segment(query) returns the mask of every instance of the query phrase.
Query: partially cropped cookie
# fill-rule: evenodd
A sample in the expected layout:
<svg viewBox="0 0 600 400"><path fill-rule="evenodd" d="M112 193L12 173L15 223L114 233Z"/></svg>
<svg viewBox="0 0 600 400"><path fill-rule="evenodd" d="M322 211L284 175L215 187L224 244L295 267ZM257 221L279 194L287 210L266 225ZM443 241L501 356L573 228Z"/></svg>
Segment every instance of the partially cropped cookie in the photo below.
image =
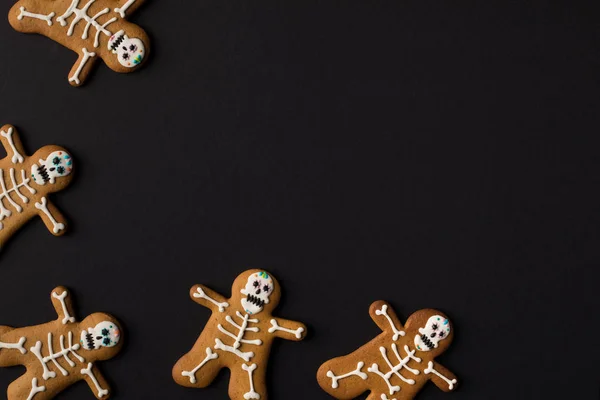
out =
<svg viewBox="0 0 600 400"><path fill-rule="evenodd" d="M229 388L229 395L232 400L267 399L266 384L266 370L269 355L274 338L296 341L302 340L306 334L306 327L301 323L275 317L271 314L279 302L281 295L279 284L273 276L263 270L249 270L238 276L233 285L231 298L227 298L202 285L197 285L192 288L190 294L193 301L212 310L212 316L191 351L180 359L173 369L173 378L180 385L189 387L202 388L211 384L221 369L228 368L231 373Z"/></svg>
<svg viewBox="0 0 600 400"><path fill-rule="evenodd" d="M51 399L70 386L81 380L85 381L96 398L107 399L110 395L108 384L94 363L112 358L122 349L122 331L114 317L103 313L93 313L81 322L77 322L74 315L70 293L63 287L57 287L51 293L51 301L58 315L58 320L39 325L21 328L14 328L0 325L0 368L20 365L26 367L26 372L8 386L7 400L46 400Z"/></svg>
<svg viewBox="0 0 600 400"><path fill-rule="evenodd" d="M447 392L455 389L457 380L454 374L435 361L436 357L446 351L453 339L453 331L449 319L441 312L431 309L420 310L411 315L403 327L389 304L383 301L377 301L370 306L370 314L373 320L384 332L351 354L328 361L321 366L317 374L317 379L321 387L334 398L348 400L355 398L366 392L371 392L367 400L412 400L430 379L440 389Z"/></svg>
<svg viewBox="0 0 600 400"><path fill-rule="evenodd" d="M9 20L14 29L20 32L42 34L76 52L79 56L69 75L70 85L79 86L84 83L97 60L102 59L108 67L117 72L124 73L131 72L139 68L147 58L149 51L149 38L143 29L125 19L141 5L144 0L19 0L9 12Z"/></svg>
<svg viewBox="0 0 600 400"><path fill-rule="evenodd" d="M10 125L5 125L0 130L0 140L7 153L7 157L0 160L0 248L2 248L7 240L11 236L28 221L36 216L41 217L49 231L56 236L60 236L65 232L66 224L64 217L48 199L49 194L64 189L72 180L73 161L71 156L64 148L53 145L43 147L31 156L26 155L16 129Z"/></svg>

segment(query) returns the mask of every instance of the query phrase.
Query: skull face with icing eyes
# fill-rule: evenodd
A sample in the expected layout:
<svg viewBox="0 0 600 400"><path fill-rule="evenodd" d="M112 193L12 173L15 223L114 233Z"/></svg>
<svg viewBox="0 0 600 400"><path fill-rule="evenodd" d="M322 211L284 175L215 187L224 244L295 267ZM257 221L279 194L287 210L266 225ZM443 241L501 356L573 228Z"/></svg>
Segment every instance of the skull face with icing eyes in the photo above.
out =
<svg viewBox="0 0 600 400"><path fill-rule="evenodd" d="M428 319L425 327L418 329L420 335L415 336L414 342L418 350L423 351L429 351L438 347L438 343L449 335L451 329L450 324L448 319L439 315L434 315Z"/></svg>
<svg viewBox="0 0 600 400"><path fill-rule="evenodd" d="M273 279L265 272L259 272L251 275L248 279L245 287L241 291L241 293L247 296L240 301L245 311L249 314L255 314L260 313L263 309L265 304L269 304L269 296L273 293L274 285Z"/></svg>
<svg viewBox="0 0 600 400"><path fill-rule="evenodd" d="M57 151L50 154L45 160L41 159L39 161L39 165L34 164L31 169L31 175L36 184L42 186L47 183L54 184L56 178L68 176L72 170L72 160L70 155L64 151Z"/></svg>
<svg viewBox="0 0 600 400"><path fill-rule="evenodd" d="M145 55L145 48L142 41L136 38L131 39L121 30L113 35L109 40L108 44L108 48L112 53L116 55L119 62L122 66L129 68L133 68L141 64Z"/></svg>
<svg viewBox="0 0 600 400"><path fill-rule="evenodd" d="M120 332L118 326L112 322L104 321L95 326L94 328L88 328L87 332L85 330L81 332L81 343L83 348L87 350L96 350L102 347L113 347L117 345L120 339Z"/></svg>

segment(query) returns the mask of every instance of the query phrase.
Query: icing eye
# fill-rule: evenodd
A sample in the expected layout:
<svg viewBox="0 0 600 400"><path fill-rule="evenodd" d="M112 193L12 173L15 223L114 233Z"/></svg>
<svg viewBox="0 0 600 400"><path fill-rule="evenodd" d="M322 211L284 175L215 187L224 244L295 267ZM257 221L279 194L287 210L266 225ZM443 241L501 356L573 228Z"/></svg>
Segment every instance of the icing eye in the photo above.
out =
<svg viewBox="0 0 600 400"><path fill-rule="evenodd" d="M57 172L62 175L63 173L64 175L65 169L65 168L61 166L60 166L57 168Z"/></svg>
<svg viewBox="0 0 600 400"><path fill-rule="evenodd" d="M255 281L253 284L254 287L257 288L260 286L260 282L259 281Z"/></svg>
<svg viewBox="0 0 600 400"><path fill-rule="evenodd" d="M122 57L124 60L128 60L130 58L128 53L124 53L122 56Z"/></svg>
<svg viewBox="0 0 600 400"><path fill-rule="evenodd" d="M439 333L439 337L442 338L443 338L445 334L443 331Z"/></svg>
<svg viewBox="0 0 600 400"><path fill-rule="evenodd" d="M105 338L103 341L103 343L106 347L107 346L111 344L111 340L109 338Z"/></svg>
<svg viewBox="0 0 600 400"><path fill-rule="evenodd" d="M52 161L54 165L59 165L61 161L60 158L61 157L54 157Z"/></svg>
<svg viewBox="0 0 600 400"><path fill-rule="evenodd" d="M434 323L433 325L432 323L432 327L431 327L434 331L438 329L438 325Z"/></svg>
<svg viewBox="0 0 600 400"><path fill-rule="evenodd" d="M136 52L137 50L137 46L133 44L129 46L129 50L132 52Z"/></svg>
<svg viewBox="0 0 600 400"><path fill-rule="evenodd" d="M101 332L103 336L108 336L109 334L109 330L105 328L101 330Z"/></svg>
<svg viewBox="0 0 600 400"><path fill-rule="evenodd" d="M263 291L265 292L269 292L270 288L268 285L266 285L263 287Z"/></svg>

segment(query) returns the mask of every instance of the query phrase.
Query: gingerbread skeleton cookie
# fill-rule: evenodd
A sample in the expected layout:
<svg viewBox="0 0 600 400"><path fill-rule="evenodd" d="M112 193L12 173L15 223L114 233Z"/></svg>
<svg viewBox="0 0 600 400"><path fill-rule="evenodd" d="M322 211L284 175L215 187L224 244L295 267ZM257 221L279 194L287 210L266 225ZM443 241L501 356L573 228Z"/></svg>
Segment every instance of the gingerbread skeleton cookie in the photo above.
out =
<svg viewBox="0 0 600 400"><path fill-rule="evenodd" d="M65 219L52 203L47 198L48 194L64 189L71 182L73 165L71 157L65 149L53 145L43 147L30 157L26 155L16 130L12 125L6 125L0 129L0 140L8 155L0 161L0 249L4 245L8 238L14 234L22 225L35 216L40 216L51 233L57 236L62 235L65 230Z"/></svg>
<svg viewBox="0 0 600 400"><path fill-rule="evenodd" d="M273 276L262 270L252 270L242 273L235 281L232 288L232 297L227 299L202 285L196 285L191 290L191 297L195 302L212 310L212 315L201 335L190 352L181 358L173 368L173 379L182 386L200 388L206 387L214 380L221 369L228 368L231 372L229 395L232 400L267 399L265 376L270 349L274 339L279 338L296 341L302 340L306 333L306 328L302 323L273 317L272 313L279 302L281 293L278 283Z"/></svg>
<svg viewBox="0 0 600 400"><path fill-rule="evenodd" d="M411 315L403 327L395 313L386 302L378 301L371 305L370 316L383 332L374 339L349 355L332 359L321 366L317 374L317 379L321 387L334 398L346 400L353 399L370 390L369 400L404 400L413 399L429 379L442 391L451 391L456 387L457 379L450 371L436 362L435 358L444 352L452 342L453 332L448 318L439 311L428 309L418 311Z"/></svg>
<svg viewBox="0 0 600 400"><path fill-rule="evenodd" d="M149 42L147 34L138 26L129 22L124 18L135 11L145 0L20 0L10 9L9 20L14 29L20 32L42 34L80 54L69 75L70 85L77 86L83 84L97 59L102 59L108 67L117 72L126 73L137 69L147 57L149 50Z"/></svg>
<svg viewBox="0 0 600 400"><path fill-rule="evenodd" d="M69 292L63 287L58 287L51 292L51 300L59 319L41 325L19 328L0 326L0 367L23 365L26 369L26 373L8 386L7 400L48 400L80 380L84 380L98 399L108 399L109 389L105 379L97 369L94 363L114 357L122 347L122 333L116 320L107 314L95 313L87 317L81 322L76 322Z"/></svg>

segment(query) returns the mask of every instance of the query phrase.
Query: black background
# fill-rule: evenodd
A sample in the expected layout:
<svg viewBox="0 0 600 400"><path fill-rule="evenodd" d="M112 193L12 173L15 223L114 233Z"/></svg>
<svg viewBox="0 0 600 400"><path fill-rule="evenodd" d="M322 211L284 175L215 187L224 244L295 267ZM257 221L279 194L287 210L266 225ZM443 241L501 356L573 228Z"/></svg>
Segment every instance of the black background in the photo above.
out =
<svg viewBox="0 0 600 400"><path fill-rule="evenodd" d="M479 1L174 0L149 2L130 18L151 34L153 55L142 71L122 76L100 64L84 88L70 88L66 77L77 55L44 37L17 33L5 22L0 24L0 121L17 125L29 153L46 144L64 144L76 157L77 176L71 188L52 197L71 223L68 236L55 239L37 218L11 239L0 255L0 323L22 327L55 319L48 294L56 284L72 288L80 318L95 311L113 312L126 326L127 346L120 356L100 366L115 390L115 399L226 399L227 373L205 391L179 387L170 379L172 364L193 345L210 313L188 299L188 289L201 282L227 295L237 274L250 267L267 268L285 287L279 316L304 321L312 333L303 343L277 342L270 359L269 394L273 399L327 399L314 378L322 361L350 352L379 333L367 314L371 301L390 300L403 321L416 309L439 307L452 318L457 339L439 361L459 376L461 389L448 395L429 383L418 399L598 399L600 394L598 292L600 253L600 115L600 8L595 1ZM94 398L82 382L58 397L62 400ZM22 373L21 368L0 370L1 391ZM7 12L14 2L2 0L2 11Z"/></svg>

